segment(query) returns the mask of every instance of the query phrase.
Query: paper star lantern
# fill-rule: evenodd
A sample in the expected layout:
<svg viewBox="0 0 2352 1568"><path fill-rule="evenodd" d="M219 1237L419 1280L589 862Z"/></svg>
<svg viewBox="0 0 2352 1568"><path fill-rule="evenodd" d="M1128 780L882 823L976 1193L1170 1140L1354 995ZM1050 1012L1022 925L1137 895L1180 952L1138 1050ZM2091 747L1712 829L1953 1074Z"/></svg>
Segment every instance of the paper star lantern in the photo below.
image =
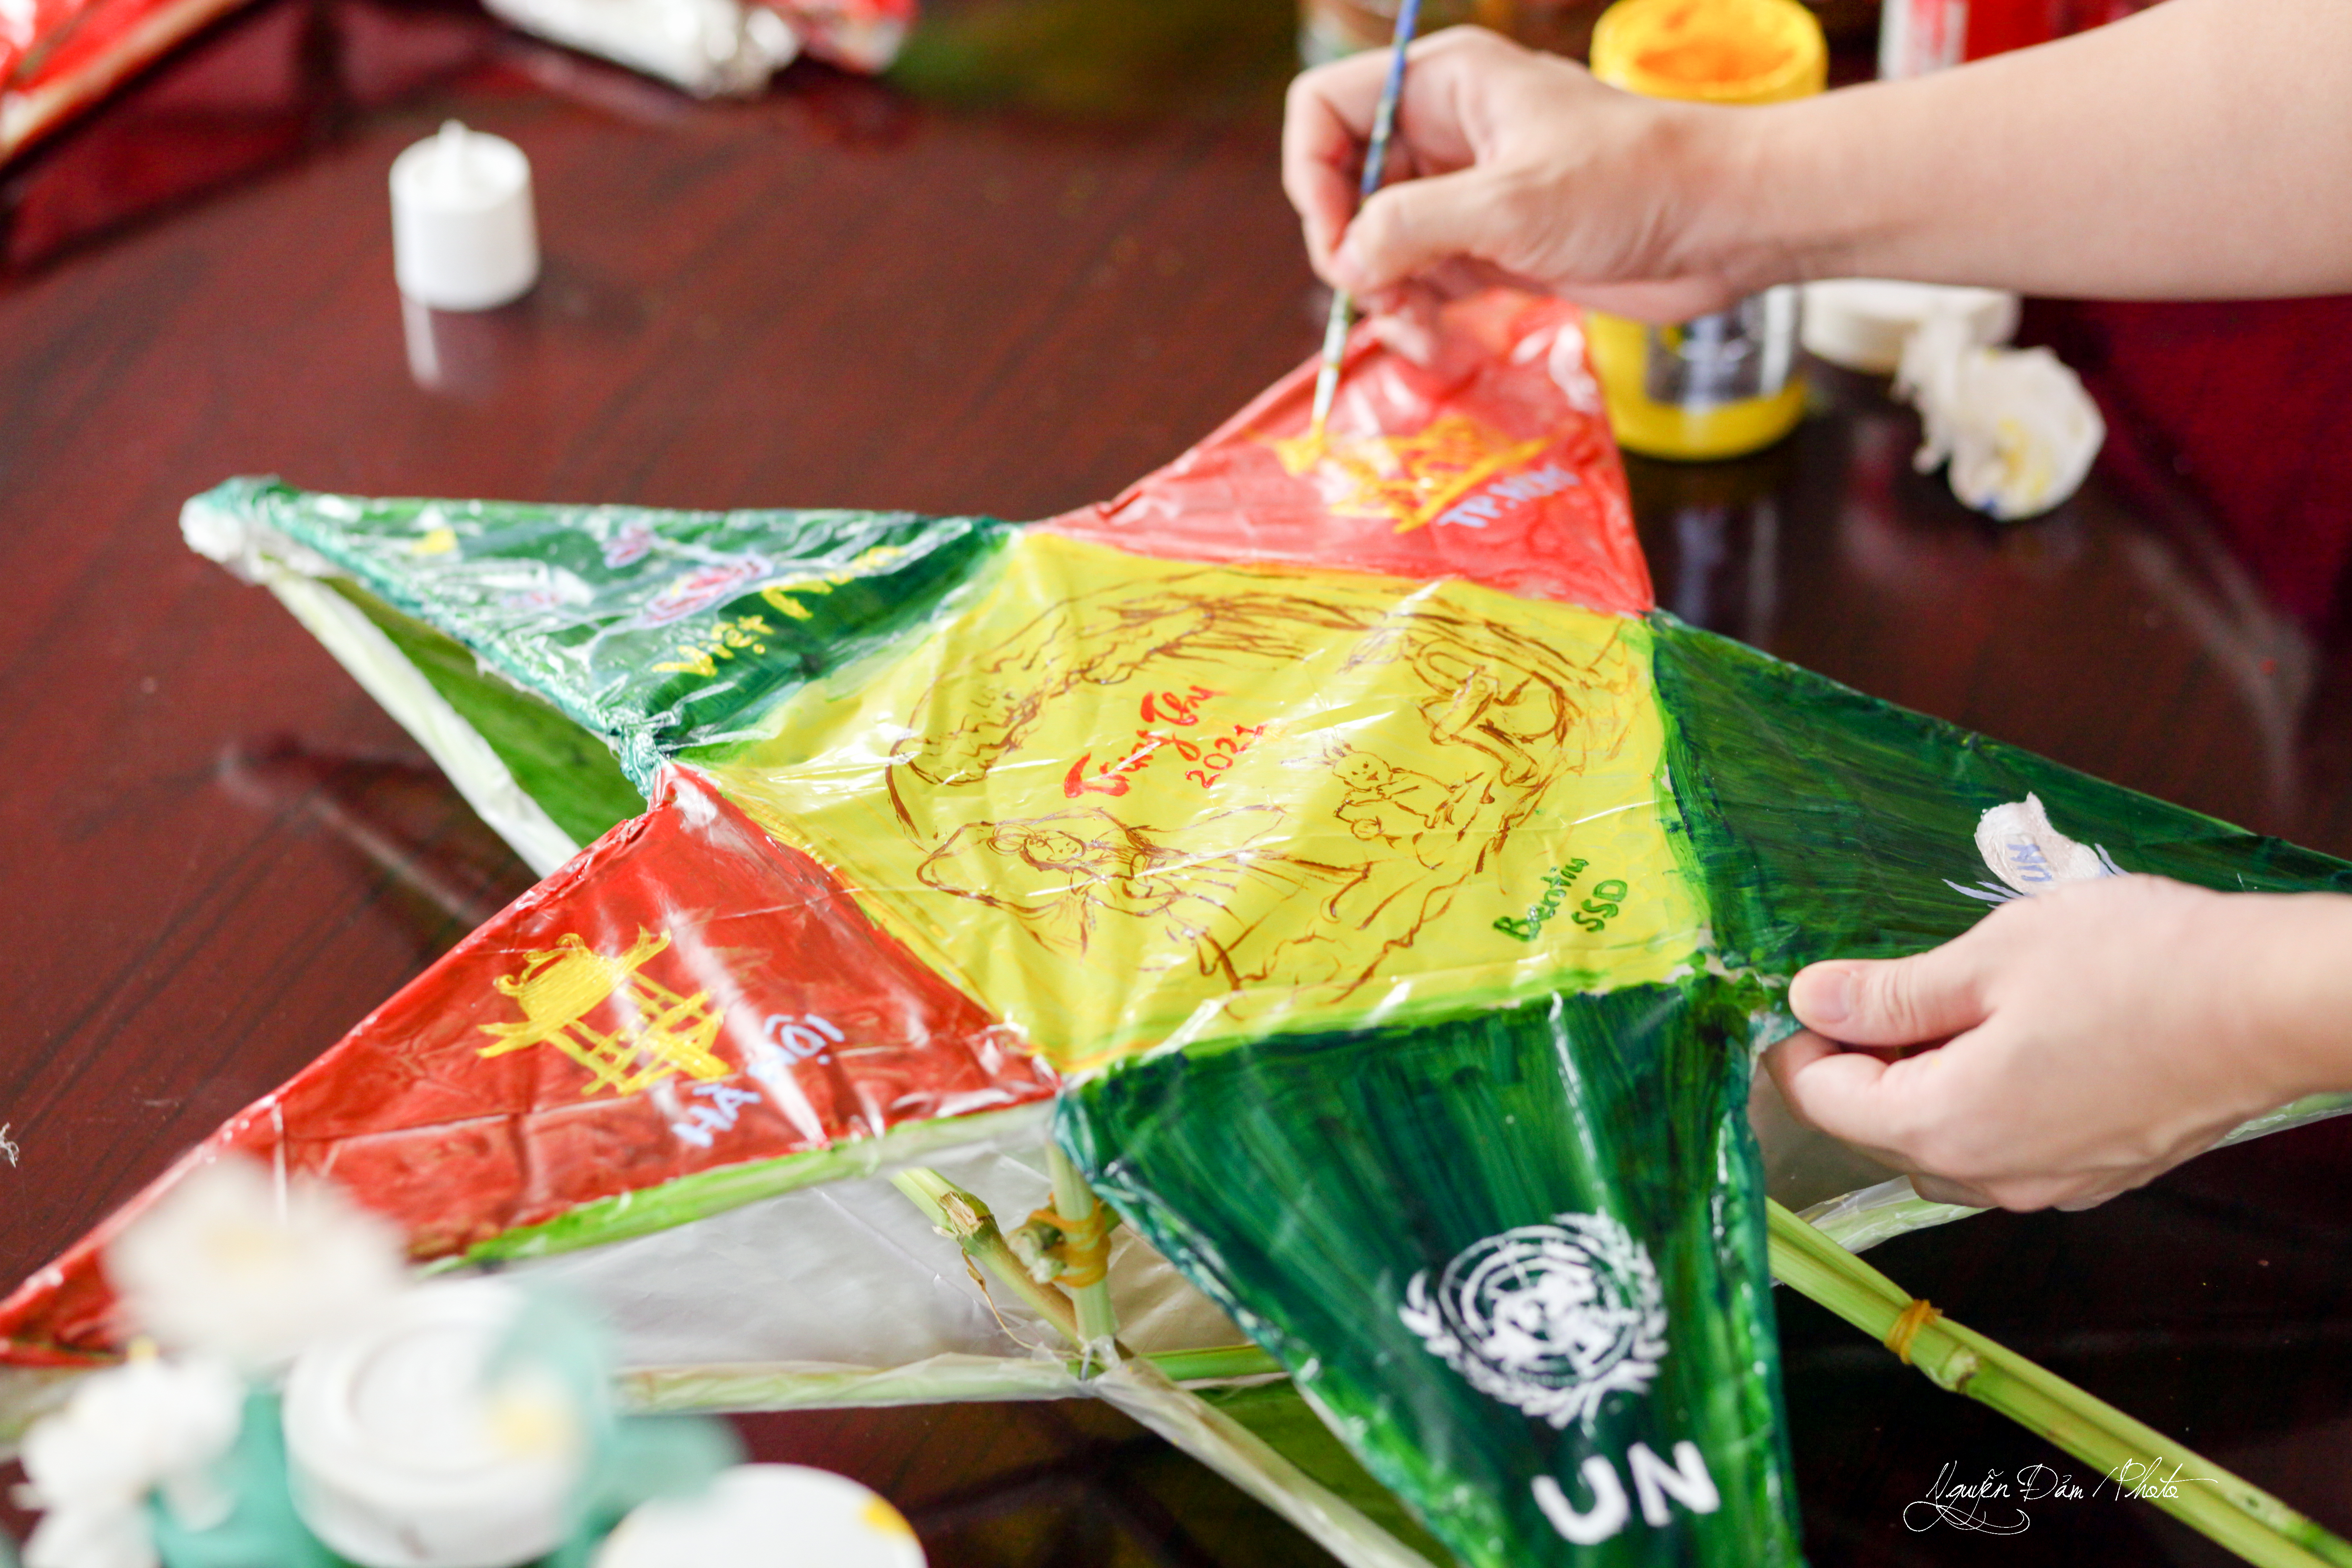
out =
<svg viewBox="0 0 2352 1568"><path fill-rule="evenodd" d="M1994 898L2115 867L2231 888L2352 887L2352 868L2159 804L1843 689L1655 611L1573 311L1503 292L1452 308L1437 371L1358 339L1328 441L1307 437L1307 370L1116 500L1035 525L844 510L708 513L341 498L238 480L189 505L191 542L278 593L547 878L160 1183L230 1152L334 1177L404 1229L419 1265L520 1267L572 1289L615 1322L643 1404L712 1407L1102 1394L1221 1468L1354 1563L1795 1563L1799 1552L1765 1259L1762 1178L1746 1114L1751 1047L1790 1027L1779 997L1805 962L1912 952L1964 931ZM61 1367L115 1349L100 1254L120 1216L0 1306L7 1362ZM1279 1367L1363 1468L1312 1456L1320 1482L1251 1436L1238 1414L1310 1454L1275 1405L1187 1395L1169 1377ZM1125 1219L1105 1281L1120 1343L1082 1351L1106 1313L1091 1196ZM1013 1239L1059 1289L963 1267L1035 1211ZM1895 1225L1951 1216L1912 1199Z"/></svg>

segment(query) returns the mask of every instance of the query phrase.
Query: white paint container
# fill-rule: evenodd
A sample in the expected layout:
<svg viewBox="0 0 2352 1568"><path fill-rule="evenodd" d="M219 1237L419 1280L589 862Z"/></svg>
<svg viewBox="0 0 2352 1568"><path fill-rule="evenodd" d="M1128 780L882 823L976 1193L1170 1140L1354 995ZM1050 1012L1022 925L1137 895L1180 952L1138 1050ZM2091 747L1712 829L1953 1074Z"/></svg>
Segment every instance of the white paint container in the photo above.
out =
<svg viewBox="0 0 2352 1568"><path fill-rule="evenodd" d="M651 1501L633 1510L600 1550L593 1568L924 1568L926 1558L911 1528L882 1497L852 1480L823 1470L795 1466L746 1465L723 1471L701 1497Z"/></svg>
<svg viewBox="0 0 2352 1568"><path fill-rule="evenodd" d="M499 136L475 132L452 119L435 136L406 148L394 162L390 174L396 281L404 296L436 310L483 310L508 303L528 291L537 279L540 265L530 163L517 145Z"/></svg>
<svg viewBox="0 0 2352 1568"><path fill-rule="evenodd" d="M1817 281L1805 285L1801 332L1802 346L1816 356L1849 369L1882 375L1896 370L1910 335L1932 314L1954 314L1965 323L1969 341L1981 347L2005 344L2017 330L2020 310L2019 296L2001 290L1880 279L1852 279Z"/></svg>
<svg viewBox="0 0 2352 1568"><path fill-rule="evenodd" d="M523 1304L517 1290L495 1280L422 1286L406 1293L368 1327L305 1352L289 1374L283 1407L290 1485L297 1511L320 1542L362 1568L513 1568L553 1551L567 1536L569 1505L585 1463L583 1424L559 1387L524 1373L487 1386L485 1368Z"/></svg>
<svg viewBox="0 0 2352 1568"><path fill-rule="evenodd" d="M667 80L699 97L757 95L799 52L800 39L792 24L770 6L734 0L485 0L491 13L525 30Z"/></svg>

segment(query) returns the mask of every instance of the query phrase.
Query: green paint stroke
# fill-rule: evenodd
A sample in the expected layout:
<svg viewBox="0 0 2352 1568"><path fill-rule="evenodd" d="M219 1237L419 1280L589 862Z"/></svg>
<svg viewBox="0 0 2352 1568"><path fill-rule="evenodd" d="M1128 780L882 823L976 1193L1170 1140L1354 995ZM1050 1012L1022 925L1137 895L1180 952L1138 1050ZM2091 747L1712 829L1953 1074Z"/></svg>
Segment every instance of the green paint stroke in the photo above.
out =
<svg viewBox="0 0 2352 1568"><path fill-rule="evenodd" d="M1013 531L992 520L840 510L704 511L409 499L377 500L303 492L269 480L236 479L210 491L202 501L308 548L393 609L440 629L492 669L607 742L641 791L663 759L679 749L741 739L793 691L920 627Z"/></svg>
<svg viewBox="0 0 2352 1568"><path fill-rule="evenodd" d="M2352 890L2352 866L2099 780L1936 719L1907 710L1654 612L1655 679L1668 725L1666 761L1680 810L1676 846L1687 871L1705 890L1723 963L1782 977L1820 958L1897 956L1940 943L1969 929L1990 906L1956 889L1992 880L1973 837L1984 810L2038 794L2056 828L2079 842L2106 847L2120 868L2228 890Z"/></svg>
<svg viewBox="0 0 2352 1568"><path fill-rule="evenodd" d="M347 579L331 579L329 585L365 614L463 720L484 739L520 786L574 842L584 846L645 809L645 800L623 773L605 742L535 696L483 671L475 656L454 639L386 605Z"/></svg>
<svg viewBox="0 0 2352 1568"><path fill-rule="evenodd" d="M1273 1038L1209 1057L1165 1057L1126 1067L1070 1092L1062 1101L1058 1134L1107 1200L1283 1363L1373 1478L1397 1494L1467 1568L1532 1564L1796 1563L1798 1549L1764 1243L1760 1173L1745 1114L1749 987L1699 978L1551 999L1416 1027ZM1620 1225L1649 1258L1666 1312L1664 1349L1646 1390L1608 1393L1591 1417L1559 1429L1477 1387L1406 1321L1416 1278L1434 1302L1450 1262L1497 1253L1506 1233L1596 1215ZM1663 1526L1646 1521L1633 1468L1636 1446L1671 1465L1685 1442L1703 1457L1717 1506L1697 1510L1652 1486ZM1602 1466L1629 1511L1596 1545L1572 1544L1544 1506L1543 1492L1581 1512L1605 1500L1592 1479ZM1575 1294L1573 1276L1537 1267L1530 1279ZM1522 1310L1547 1299L1504 1289ZM1550 1324L1570 1333L1578 1312Z"/></svg>

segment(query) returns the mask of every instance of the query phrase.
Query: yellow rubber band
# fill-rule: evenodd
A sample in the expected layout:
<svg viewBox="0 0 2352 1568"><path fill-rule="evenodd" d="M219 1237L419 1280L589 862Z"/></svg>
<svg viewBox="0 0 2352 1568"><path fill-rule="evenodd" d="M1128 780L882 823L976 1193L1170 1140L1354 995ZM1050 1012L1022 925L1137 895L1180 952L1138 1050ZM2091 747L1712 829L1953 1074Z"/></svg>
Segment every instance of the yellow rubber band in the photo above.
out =
<svg viewBox="0 0 2352 1568"><path fill-rule="evenodd" d="M1050 1206L1032 1211L1028 1220L1049 1226L1062 1234L1063 1241L1046 1251L1064 1264L1064 1269L1053 1282L1071 1289L1099 1283L1107 1275L1109 1249L1108 1234L1117 1217L1108 1206L1098 1205L1084 1222L1067 1218Z"/></svg>
<svg viewBox="0 0 2352 1568"><path fill-rule="evenodd" d="M1886 1334L1885 1345L1906 1365L1912 1364L1911 1348L1919 1331L1942 1316L1941 1312L1924 1299L1913 1299Z"/></svg>

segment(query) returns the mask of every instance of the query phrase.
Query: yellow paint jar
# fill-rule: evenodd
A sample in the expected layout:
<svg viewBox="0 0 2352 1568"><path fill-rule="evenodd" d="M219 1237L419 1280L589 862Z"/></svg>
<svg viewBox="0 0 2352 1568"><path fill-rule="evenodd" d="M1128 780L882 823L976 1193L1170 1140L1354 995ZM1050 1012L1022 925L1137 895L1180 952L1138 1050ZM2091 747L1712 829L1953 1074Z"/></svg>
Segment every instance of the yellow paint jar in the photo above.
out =
<svg viewBox="0 0 2352 1568"><path fill-rule="evenodd" d="M1631 450L1656 457L1697 459L1734 457L1766 447L1789 433L1802 414L1803 389L1797 373L1800 292L1783 285L1749 297L1726 310L1675 325L1660 326L1596 312L1588 313L1588 338L1618 441ZM1732 105L1763 105L1815 94L1826 85L1827 47L1820 24L1798 0L1618 0L1596 24L1591 66L1601 81L1643 95Z"/></svg>

